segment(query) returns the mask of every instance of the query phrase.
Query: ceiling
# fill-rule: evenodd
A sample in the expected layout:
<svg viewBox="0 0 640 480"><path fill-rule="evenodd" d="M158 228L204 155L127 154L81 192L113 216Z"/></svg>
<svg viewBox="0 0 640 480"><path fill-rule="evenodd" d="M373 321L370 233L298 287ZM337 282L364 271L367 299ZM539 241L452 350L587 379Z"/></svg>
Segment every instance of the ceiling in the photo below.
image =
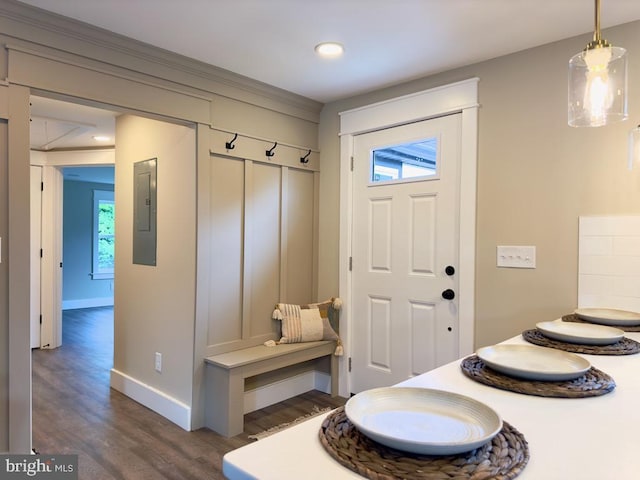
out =
<svg viewBox="0 0 640 480"><path fill-rule="evenodd" d="M21 0L27 4L78 20L236 73L324 103L581 34L588 40L594 27L594 1L587 0L219 0ZM32 109L32 146L41 150L97 145L91 137L103 131L112 136L116 113L34 97ZM640 19L640 0L602 0L602 28ZM315 55L314 46L323 41L338 41L345 46L345 54L339 59L322 59Z"/></svg>
<svg viewBox="0 0 640 480"><path fill-rule="evenodd" d="M324 103L398 83L593 31L595 2L588 0L21 0L25 3L59 14L199 60ZM640 19L640 0L602 0L602 28ZM338 41L346 47L342 58L329 60L317 58L313 46L323 41Z"/></svg>
<svg viewBox="0 0 640 480"><path fill-rule="evenodd" d="M31 106L30 140L31 150L50 151L84 148L112 148L115 144L115 119L119 112L95 108L42 97L32 96L30 100ZM62 168L63 175L65 180L112 184L114 183L114 167L79 166ZM110 140L96 141L95 136L106 136Z"/></svg>
<svg viewBox="0 0 640 480"><path fill-rule="evenodd" d="M115 119L117 112L86 106L79 105L47 98L32 96L31 101L30 145L32 150L48 151L84 147L98 148L103 147L113 147L115 140ZM109 140L97 140L92 137L99 137L106 136Z"/></svg>

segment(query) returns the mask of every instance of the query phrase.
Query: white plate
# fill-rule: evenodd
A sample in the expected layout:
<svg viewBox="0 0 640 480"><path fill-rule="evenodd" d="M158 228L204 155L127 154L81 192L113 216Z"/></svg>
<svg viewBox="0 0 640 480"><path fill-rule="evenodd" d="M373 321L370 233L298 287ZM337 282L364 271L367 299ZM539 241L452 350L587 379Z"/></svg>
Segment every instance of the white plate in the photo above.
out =
<svg viewBox="0 0 640 480"><path fill-rule="evenodd" d="M537 323L536 326L544 335L550 338L571 343L590 345L609 345L620 341L624 336L625 332L616 328L600 325L595 325L587 323L565 322L561 320L550 321Z"/></svg>
<svg viewBox="0 0 640 480"><path fill-rule="evenodd" d="M503 344L479 348L476 353L481 360L488 366L498 371L508 375L532 380L557 381L573 379L582 376L590 367L590 362L578 355L555 349L530 345L522 345Z"/></svg>
<svg viewBox="0 0 640 480"><path fill-rule="evenodd" d="M640 325L640 313L622 310L598 308L578 308L574 313L580 318L591 322L605 325L622 326L629 326Z"/></svg>
<svg viewBox="0 0 640 480"><path fill-rule="evenodd" d="M349 399L345 406L345 413L358 430L375 441L390 447L418 454L447 455L473 450L491 440L502 429L502 421L499 415L488 406L469 397L440 390L420 388L394 387L385 387L368 390L357 394Z"/></svg>

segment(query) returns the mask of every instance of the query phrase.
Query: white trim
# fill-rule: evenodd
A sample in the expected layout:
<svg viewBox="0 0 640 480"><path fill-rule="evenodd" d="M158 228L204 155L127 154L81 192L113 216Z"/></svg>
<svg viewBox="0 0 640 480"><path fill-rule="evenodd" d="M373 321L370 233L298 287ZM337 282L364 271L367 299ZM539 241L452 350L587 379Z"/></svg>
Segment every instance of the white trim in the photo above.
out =
<svg viewBox="0 0 640 480"><path fill-rule="evenodd" d="M185 430L191 431L191 408L186 404L149 385L143 383L115 369L111 369L110 384L111 387L168 419Z"/></svg>
<svg viewBox="0 0 640 480"><path fill-rule="evenodd" d="M295 376L254 389L245 391L244 400L244 414L249 413L266 407L312 390L317 390L326 393L330 393L331 376L325 373L316 371L310 371Z"/></svg>
<svg viewBox="0 0 640 480"><path fill-rule="evenodd" d="M52 166L58 166L62 167L69 166L86 166L93 165L97 166L110 165L115 165L115 149L88 150L58 151L51 152L31 151L30 156L31 165Z"/></svg>
<svg viewBox="0 0 640 480"><path fill-rule="evenodd" d="M90 273L90 275L93 280L97 280L114 279L114 273L112 272L110 273Z"/></svg>
<svg viewBox="0 0 640 480"><path fill-rule="evenodd" d="M478 77L463 81L442 86L353 109L339 113L340 117L340 135L354 135L405 124L464 110L478 107L477 98Z"/></svg>
<svg viewBox="0 0 640 480"><path fill-rule="evenodd" d="M62 166L80 166L115 165L115 149L60 151L52 152L30 151L30 164L43 166L43 180L45 187L43 194L42 231L44 252L52 252L43 256L41 272L42 280L42 311L41 344L53 349L62 345L62 310L113 305L113 299L95 299L62 301L62 271L61 267L63 243L62 235L63 191L63 183Z"/></svg>
<svg viewBox="0 0 640 480"><path fill-rule="evenodd" d="M114 268L106 269L104 271L100 271L99 266L99 210L101 202L106 203L115 204L114 195L114 191L95 188L93 192L92 225L92 271L90 275L94 280L105 279L114 279Z"/></svg>
<svg viewBox="0 0 640 480"><path fill-rule="evenodd" d="M460 337L459 342L459 357L470 354L475 350L475 273L477 174L478 115L478 108L462 110L461 153L460 186L459 265L464 268L459 268L459 281L460 299L458 308Z"/></svg>
<svg viewBox="0 0 640 480"><path fill-rule="evenodd" d="M98 297L96 298L81 299L69 300L63 300L62 305L62 310L66 310L86 308L100 307L105 306L114 306L114 297Z"/></svg>
<svg viewBox="0 0 640 480"><path fill-rule="evenodd" d="M348 268L348 260L351 255L352 205L352 173L350 167L353 150L353 140L355 135L436 117L457 112L462 113L461 130L460 214L459 269L459 332L458 357L473 353L475 333L475 258L476 236L476 204L478 103L478 77L346 111L340 113L340 233L339 268L340 294L347 306L341 314L345 327L341 332L343 342L348 348L351 344L352 313L350 308L352 296L351 273ZM340 395L346 397L350 395L350 378L347 362L340 360Z"/></svg>

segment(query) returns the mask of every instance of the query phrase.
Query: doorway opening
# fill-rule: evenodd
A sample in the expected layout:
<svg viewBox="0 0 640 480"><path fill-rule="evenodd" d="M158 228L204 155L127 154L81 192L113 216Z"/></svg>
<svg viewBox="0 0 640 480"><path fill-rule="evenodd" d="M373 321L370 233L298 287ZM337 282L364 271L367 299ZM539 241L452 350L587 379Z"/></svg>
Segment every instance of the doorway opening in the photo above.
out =
<svg viewBox="0 0 640 480"><path fill-rule="evenodd" d="M114 290L115 244L115 220L116 206L114 200L114 166L102 166L100 167L66 167L62 169L64 179L63 196L63 235L62 310L97 307L113 306Z"/></svg>
<svg viewBox="0 0 640 480"><path fill-rule="evenodd" d="M62 343L62 309L113 306L113 263L109 272L96 272L94 266L100 253L100 227L104 228L105 214L100 224L100 198L113 202L115 153L115 120L119 112L41 96L31 95L31 110L30 138L31 156L31 232L32 267L31 294L31 348L58 348ZM103 247L103 264L110 254ZM111 244L114 237L111 229Z"/></svg>

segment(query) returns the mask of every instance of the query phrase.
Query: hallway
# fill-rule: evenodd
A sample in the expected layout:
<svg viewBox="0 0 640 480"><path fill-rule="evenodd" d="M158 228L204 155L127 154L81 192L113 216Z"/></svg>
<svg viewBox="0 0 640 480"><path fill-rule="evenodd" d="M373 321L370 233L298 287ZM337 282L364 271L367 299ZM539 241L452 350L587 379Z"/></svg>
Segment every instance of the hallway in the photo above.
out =
<svg viewBox="0 0 640 480"><path fill-rule="evenodd" d="M228 440L207 429L187 432L154 412L109 387L109 371L112 366L113 348L113 307L89 308L63 311L63 346L54 350L33 350L33 446L37 452L49 454L79 454L79 476L80 480L121 479L186 479L201 480L222 479L221 467L222 457L225 453L252 441L248 436L308 413L314 407L339 406L345 399L332 399L329 395L314 391L246 415L244 433Z"/></svg>

